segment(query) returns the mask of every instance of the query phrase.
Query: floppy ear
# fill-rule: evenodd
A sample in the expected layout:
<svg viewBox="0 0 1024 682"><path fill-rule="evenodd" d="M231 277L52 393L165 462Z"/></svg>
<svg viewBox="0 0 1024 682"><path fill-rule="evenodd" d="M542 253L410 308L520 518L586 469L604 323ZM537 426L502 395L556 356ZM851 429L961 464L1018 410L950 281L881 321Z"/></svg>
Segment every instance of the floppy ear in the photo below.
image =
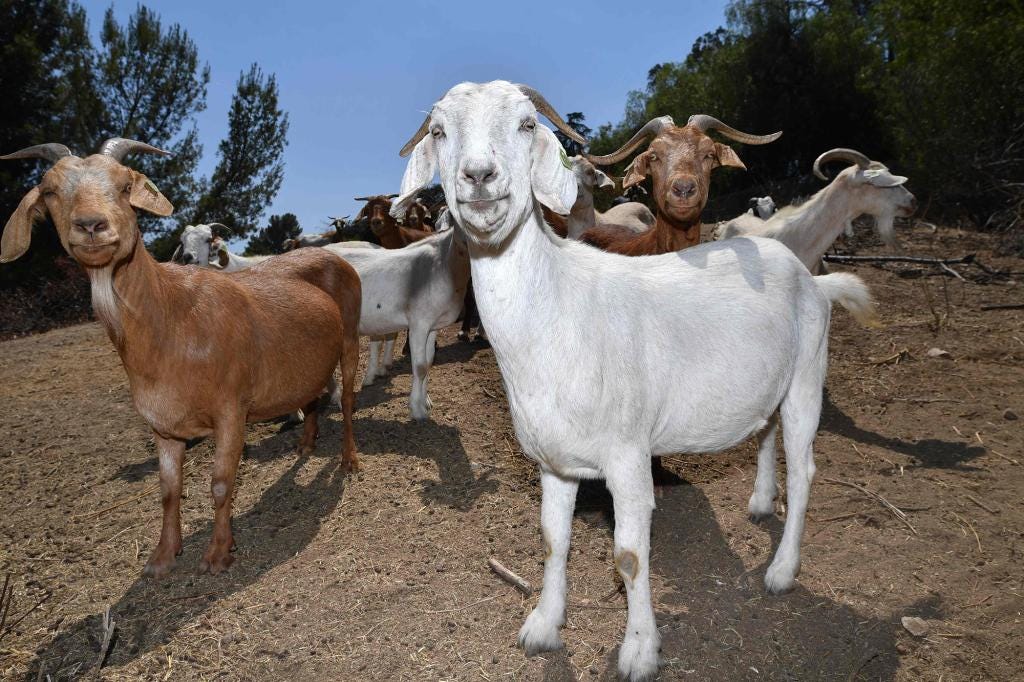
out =
<svg viewBox="0 0 1024 682"><path fill-rule="evenodd" d="M35 221L43 216L45 212L44 204L40 200L40 189L36 186L26 194L6 224L0 243L0 263L10 262L18 258L26 252L30 246L32 226Z"/></svg>
<svg viewBox="0 0 1024 682"><path fill-rule="evenodd" d="M564 149L549 128L538 123L535 129L531 152L531 183L535 198L554 212L565 215L569 213L576 199L578 187L572 164Z"/></svg>
<svg viewBox="0 0 1024 682"><path fill-rule="evenodd" d="M430 182L434 177L437 167L437 160L433 136L428 134L417 143L409 159L400 187L400 193L397 199L392 205L389 212L392 217L398 219L403 217L416 197Z"/></svg>
<svg viewBox="0 0 1024 682"><path fill-rule="evenodd" d="M649 167L650 151L645 151L634 158L633 162L627 168L627 172L623 179L622 184L623 190L638 184L642 182L649 173Z"/></svg>
<svg viewBox="0 0 1024 682"><path fill-rule="evenodd" d="M132 171L133 179L132 187L128 202L134 207L152 214L166 217L173 213L173 206L160 192L156 186L144 175L136 171Z"/></svg>
<svg viewBox="0 0 1024 682"><path fill-rule="evenodd" d="M746 170L746 166L740 159L734 150L730 146L720 143L715 143L716 154L720 166L727 166L734 167Z"/></svg>

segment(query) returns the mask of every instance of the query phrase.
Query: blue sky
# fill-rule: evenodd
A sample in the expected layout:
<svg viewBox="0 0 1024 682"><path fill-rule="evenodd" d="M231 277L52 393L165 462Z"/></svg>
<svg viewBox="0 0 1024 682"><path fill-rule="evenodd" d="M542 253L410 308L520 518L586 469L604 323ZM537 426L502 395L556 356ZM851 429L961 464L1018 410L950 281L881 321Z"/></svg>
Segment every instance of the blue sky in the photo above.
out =
<svg viewBox="0 0 1024 682"><path fill-rule="evenodd" d="M165 26L179 22L188 32L212 70L206 109L198 118L198 128L205 152L199 170L208 175L215 163L217 143L226 134L228 105L240 72L253 62L277 76L282 107L290 113L290 129L283 186L267 213L295 212L305 232L324 227L327 215L355 214L362 205L352 197L397 191L405 165L396 152L422 121L424 111L456 82L502 79L526 83L540 90L560 113L583 110L590 126L621 119L628 91L643 87L648 69L656 63L683 60L696 37L723 24L725 0L564 3L429 1L394 3L288 2L257 0L241 3L149 0L146 4L159 13ZM110 0L82 2L95 38ZM122 24L137 5L136 0L117 0L111 4Z"/></svg>

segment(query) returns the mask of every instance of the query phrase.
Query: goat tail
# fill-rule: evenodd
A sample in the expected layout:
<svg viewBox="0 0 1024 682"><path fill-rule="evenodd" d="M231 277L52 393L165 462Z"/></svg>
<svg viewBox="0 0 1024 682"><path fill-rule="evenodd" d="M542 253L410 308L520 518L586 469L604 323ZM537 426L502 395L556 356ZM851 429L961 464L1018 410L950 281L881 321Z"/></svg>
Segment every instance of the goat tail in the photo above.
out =
<svg viewBox="0 0 1024 682"><path fill-rule="evenodd" d="M817 276L813 278L819 289L830 302L837 302L849 311L859 323L866 327L873 328L878 328L882 326L877 314L875 303L866 284L860 278L853 274L845 272L839 272L826 275Z"/></svg>

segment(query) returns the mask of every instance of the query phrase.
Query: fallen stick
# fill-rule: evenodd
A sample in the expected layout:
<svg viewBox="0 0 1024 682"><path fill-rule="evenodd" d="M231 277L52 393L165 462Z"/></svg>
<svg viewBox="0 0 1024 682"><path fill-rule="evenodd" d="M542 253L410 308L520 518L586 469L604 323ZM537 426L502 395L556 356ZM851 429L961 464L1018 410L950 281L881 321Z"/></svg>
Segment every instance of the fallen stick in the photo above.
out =
<svg viewBox="0 0 1024 682"><path fill-rule="evenodd" d="M823 259L830 262L845 263L895 262L937 265L969 264L974 262L975 254L969 254L959 258L943 259L908 256L858 256L848 255L826 254Z"/></svg>
<svg viewBox="0 0 1024 682"><path fill-rule="evenodd" d="M909 521L906 514L900 509L891 503L882 496L855 483L838 479L824 477L824 481L853 488L861 492L867 496L879 502L885 507L899 520L903 523L916 535L919 534Z"/></svg>
<svg viewBox="0 0 1024 682"><path fill-rule="evenodd" d="M487 561L493 572L505 581L511 584L528 596L532 595L533 589L530 583L507 568L498 561L492 557Z"/></svg>
<svg viewBox="0 0 1024 682"><path fill-rule="evenodd" d="M980 310L984 311L999 310L1011 310L1024 309L1024 303L1014 303L1012 304L986 304L980 306Z"/></svg>
<svg viewBox="0 0 1024 682"><path fill-rule="evenodd" d="M115 622L110 619L110 608L108 605L105 610L101 624L103 634L99 654L96 663L97 673L103 666L108 654L113 636L116 626Z"/></svg>
<svg viewBox="0 0 1024 682"><path fill-rule="evenodd" d="M966 494L967 499L991 514L996 514L1000 512L1000 510L992 508L970 494Z"/></svg>

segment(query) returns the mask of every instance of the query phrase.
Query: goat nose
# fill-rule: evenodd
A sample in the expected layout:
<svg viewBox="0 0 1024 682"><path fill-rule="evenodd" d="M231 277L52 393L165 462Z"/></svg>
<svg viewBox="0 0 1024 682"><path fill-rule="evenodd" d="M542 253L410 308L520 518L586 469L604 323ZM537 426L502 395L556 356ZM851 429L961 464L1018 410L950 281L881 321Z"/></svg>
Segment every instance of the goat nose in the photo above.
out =
<svg viewBox="0 0 1024 682"><path fill-rule="evenodd" d="M672 184L671 190L673 194L681 198L686 198L696 193L697 188L695 180L691 179L677 179Z"/></svg>
<svg viewBox="0 0 1024 682"><path fill-rule="evenodd" d="M108 228L108 223L102 217L92 216L86 217L78 217L73 220L73 224L78 228L92 234L103 231Z"/></svg>
<svg viewBox="0 0 1024 682"><path fill-rule="evenodd" d="M195 259L191 253L185 253L182 257L183 264L192 264Z"/></svg>
<svg viewBox="0 0 1024 682"><path fill-rule="evenodd" d="M493 181L497 176L497 169L492 160L468 163L464 164L462 172L465 180L472 184L485 184Z"/></svg>

